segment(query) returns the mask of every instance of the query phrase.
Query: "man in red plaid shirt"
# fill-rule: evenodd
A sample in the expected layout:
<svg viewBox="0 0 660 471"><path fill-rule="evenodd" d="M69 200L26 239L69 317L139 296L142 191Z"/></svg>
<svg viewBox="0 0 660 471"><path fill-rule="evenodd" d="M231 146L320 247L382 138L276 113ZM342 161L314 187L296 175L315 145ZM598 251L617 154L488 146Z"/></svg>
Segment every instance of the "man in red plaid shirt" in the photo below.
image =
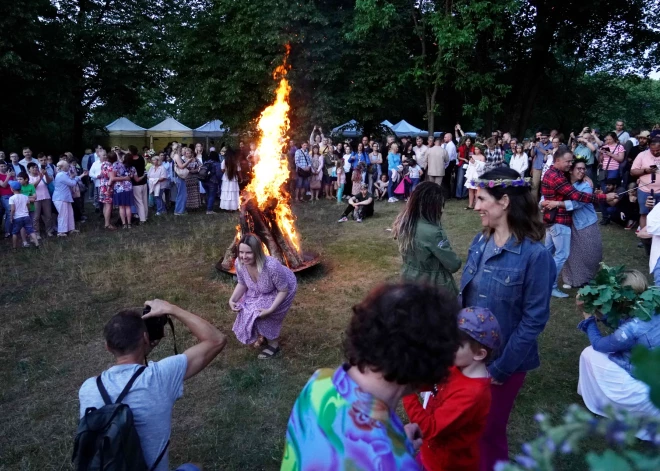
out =
<svg viewBox="0 0 660 471"><path fill-rule="evenodd" d="M585 203L607 203L613 206L617 203L617 193L601 194L590 194L577 191L571 184L565 175L570 169L574 160L573 153L565 149L560 149L554 157L553 166L548 169L543 178L541 186L541 192L544 199L542 205L544 209L543 218L547 228L545 246L554 253L553 257L557 268L557 278L553 285L552 296L560 298L568 297L568 295L558 289L557 282L561 271L570 253L570 245L572 218L571 213L566 210L564 200L570 200Z"/></svg>

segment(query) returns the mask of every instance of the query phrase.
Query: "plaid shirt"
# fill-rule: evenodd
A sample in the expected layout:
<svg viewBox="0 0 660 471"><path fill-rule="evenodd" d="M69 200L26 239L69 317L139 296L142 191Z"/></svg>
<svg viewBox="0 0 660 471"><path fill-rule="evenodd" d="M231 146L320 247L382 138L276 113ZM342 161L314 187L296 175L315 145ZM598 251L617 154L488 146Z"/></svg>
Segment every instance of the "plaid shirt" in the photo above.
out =
<svg viewBox="0 0 660 471"><path fill-rule="evenodd" d="M607 199L606 195L602 194L597 195L579 192L575 187L571 185L564 173L552 166L551 166L544 175L541 186L541 193L545 200L552 201L559 201L570 200L585 203L605 203ZM572 226L572 215L564 208L558 207L555 219L552 222L552 211L546 210L543 215L544 222L548 225L556 224L560 224L568 226Z"/></svg>
<svg viewBox="0 0 660 471"><path fill-rule="evenodd" d="M501 167L504 159L503 154L500 148L496 147L492 152L490 149L486 148L485 153L485 172L489 171L493 169Z"/></svg>
<svg viewBox="0 0 660 471"><path fill-rule="evenodd" d="M298 149L295 154L295 162L296 168L306 168L311 166L311 160L307 151L305 151L302 149Z"/></svg>

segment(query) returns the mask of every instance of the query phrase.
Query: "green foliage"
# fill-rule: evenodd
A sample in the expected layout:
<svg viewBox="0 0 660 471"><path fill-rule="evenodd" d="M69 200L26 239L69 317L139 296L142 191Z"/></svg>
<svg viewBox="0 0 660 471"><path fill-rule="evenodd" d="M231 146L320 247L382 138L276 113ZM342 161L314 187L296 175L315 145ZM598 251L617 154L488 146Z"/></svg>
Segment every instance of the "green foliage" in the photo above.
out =
<svg viewBox="0 0 660 471"><path fill-rule="evenodd" d="M660 308L660 290L654 287L649 288L642 293L638 294L629 286L622 286L623 279L625 275L623 266L611 267L601 263L601 268L590 283L578 291L580 298L584 303L584 310L588 313L607 316L606 321L612 328L618 327L620 321L632 317L636 317L645 321L650 320Z"/></svg>
<svg viewBox="0 0 660 471"><path fill-rule="evenodd" d="M660 371L660 349L648 350L641 346L637 346L632 353L632 362L634 366L635 376L640 380L649 385L650 389L650 398L654 405L660 409L660 374L657 373Z"/></svg>

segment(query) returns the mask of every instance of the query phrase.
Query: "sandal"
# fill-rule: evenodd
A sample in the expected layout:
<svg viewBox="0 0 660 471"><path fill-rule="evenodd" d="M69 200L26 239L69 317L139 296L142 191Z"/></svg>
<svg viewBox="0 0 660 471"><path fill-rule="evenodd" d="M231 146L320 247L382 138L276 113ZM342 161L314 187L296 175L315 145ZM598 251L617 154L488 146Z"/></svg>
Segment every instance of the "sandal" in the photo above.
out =
<svg viewBox="0 0 660 471"><path fill-rule="evenodd" d="M124 229L124 230L128 228L128 227L125 223L123 226L122 224L122 229Z"/></svg>
<svg viewBox="0 0 660 471"><path fill-rule="evenodd" d="M130 225L129 223L127 226L128 229L131 229L132 227L131 223Z"/></svg>
<svg viewBox="0 0 660 471"><path fill-rule="evenodd" d="M464 208L466 210L474 210L474 208L469 206Z"/></svg>
<svg viewBox="0 0 660 471"><path fill-rule="evenodd" d="M107 226L105 226L105 228L106 230L113 231L117 230L117 228L111 224Z"/></svg>
<svg viewBox="0 0 660 471"><path fill-rule="evenodd" d="M265 348L264 348L257 358L261 360L270 359L274 357L280 350L279 346L275 347L275 348L269 345Z"/></svg>

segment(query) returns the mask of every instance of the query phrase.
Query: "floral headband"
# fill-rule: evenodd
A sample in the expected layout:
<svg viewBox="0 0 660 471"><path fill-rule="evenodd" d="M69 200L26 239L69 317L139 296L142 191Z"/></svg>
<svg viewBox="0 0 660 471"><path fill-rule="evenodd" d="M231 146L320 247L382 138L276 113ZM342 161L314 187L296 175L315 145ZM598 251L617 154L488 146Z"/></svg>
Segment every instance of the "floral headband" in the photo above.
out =
<svg viewBox="0 0 660 471"><path fill-rule="evenodd" d="M471 186L476 186L480 188L491 188L500 187L504 188L511 187L527 187L531 186L531 178L523 178L521 177L517 179L500 179L494 180L474 179L470 181Z"/></svg>

